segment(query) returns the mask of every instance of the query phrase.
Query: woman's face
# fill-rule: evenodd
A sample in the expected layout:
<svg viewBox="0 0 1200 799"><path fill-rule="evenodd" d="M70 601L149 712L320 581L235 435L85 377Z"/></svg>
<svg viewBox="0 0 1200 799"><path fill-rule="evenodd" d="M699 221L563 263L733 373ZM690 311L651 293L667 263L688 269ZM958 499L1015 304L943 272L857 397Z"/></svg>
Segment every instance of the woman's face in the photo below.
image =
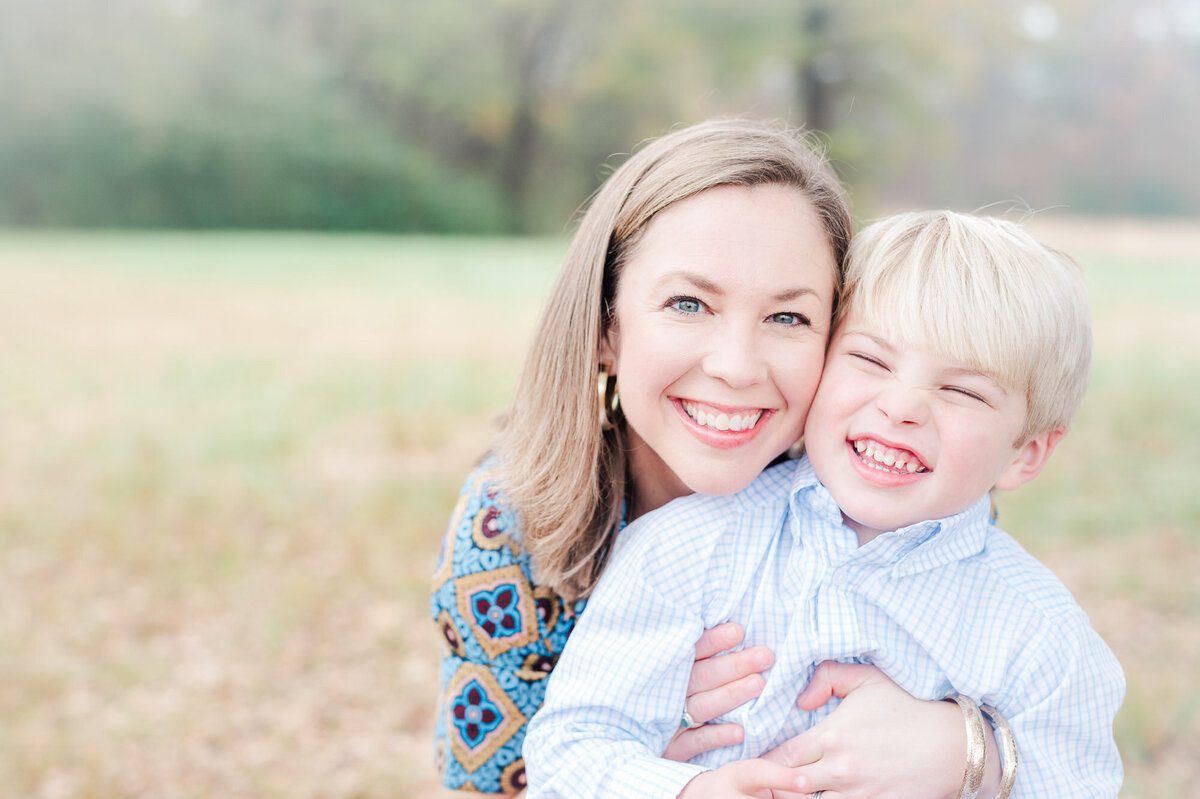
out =
<svg viewBox="0 0 1200 799"><path fill-rule="evenodd" d="M770 461L798 440L821 374L834 294L835 260L824 229L810 202L796 189L778 184L752 187L719 186L682 200L662 211L647 226L619 278L615 301L615 322L601 343L601 360L613 363L621 406L628 423L635 516L689 493L726 494L747 486Z"/></svg>

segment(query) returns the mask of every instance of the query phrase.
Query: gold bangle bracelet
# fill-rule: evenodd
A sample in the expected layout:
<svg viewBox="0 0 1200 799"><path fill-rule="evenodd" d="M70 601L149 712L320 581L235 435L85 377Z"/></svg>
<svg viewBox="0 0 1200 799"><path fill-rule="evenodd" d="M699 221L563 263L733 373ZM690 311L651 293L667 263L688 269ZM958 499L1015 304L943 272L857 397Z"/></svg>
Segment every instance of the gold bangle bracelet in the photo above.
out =
<svg viewBox="0 0 1200 799"><path fill-rule="evenodd" d="M1017 773L1018 759L1018 752L1014 733L1007 719L993 706L985 704L979 706L981 712L986 715L991 722L998 736L1001 752L1002 777L996 799L1008 799L1013 789Z"/></svg>
<svg viewBox="0 0 1200 799"><path fill-rule="evenodd" d="M972 699L957 693L948 698L956 702L961 709L966 727L967 741L967 759L963 782L959 799L977 799L985 774L986 748L985 734L981 712L977 703Z"/></svg>

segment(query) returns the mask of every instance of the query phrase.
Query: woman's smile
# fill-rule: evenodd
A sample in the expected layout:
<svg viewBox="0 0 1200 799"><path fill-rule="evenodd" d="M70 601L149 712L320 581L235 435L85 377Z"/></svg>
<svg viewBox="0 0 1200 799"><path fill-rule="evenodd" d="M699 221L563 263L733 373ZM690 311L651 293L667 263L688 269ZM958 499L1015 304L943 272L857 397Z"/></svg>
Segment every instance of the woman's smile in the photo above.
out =
<svg viewBox="0 0 1200 799"><path fill-rule="evenodd" d="M739 432L753 429L765 412L763 408L737 410L698 403L690 400L679 400L685 412L697 425L722 431Z"/></svg>
<svg viewBox="0 0 1200 799"><path fill-rule="evenodd" d="M673 403L679 411L685 427L693 436L705 445L719 449L733 449L749 443L765 428L774 411L762 408L731 408L673 398Z"/></svg>

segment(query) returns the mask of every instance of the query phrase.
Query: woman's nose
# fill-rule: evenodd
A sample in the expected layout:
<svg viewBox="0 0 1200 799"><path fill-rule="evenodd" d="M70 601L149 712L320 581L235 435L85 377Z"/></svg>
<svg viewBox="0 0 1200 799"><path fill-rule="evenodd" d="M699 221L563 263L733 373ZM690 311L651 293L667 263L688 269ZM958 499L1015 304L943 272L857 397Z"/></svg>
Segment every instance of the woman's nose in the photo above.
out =
<svg viewBox="0 0 1200 799"><path fill-rule="evenodd" d="M745 388L763 380L767 372L765 354L754 330L736 329L726 326L715 334L702 361L702 368L707 375L721 380L734 388Z"/></svg>

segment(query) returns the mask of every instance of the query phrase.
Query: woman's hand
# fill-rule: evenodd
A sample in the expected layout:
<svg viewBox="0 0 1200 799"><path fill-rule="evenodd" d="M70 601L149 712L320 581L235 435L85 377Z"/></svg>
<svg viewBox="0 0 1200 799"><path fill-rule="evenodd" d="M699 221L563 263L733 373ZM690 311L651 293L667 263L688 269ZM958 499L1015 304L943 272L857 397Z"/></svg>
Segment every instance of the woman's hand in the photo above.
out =
<svg viewBox="0 0 1200 799"><path fill-rule="evenodd" d="M813 678L796 702L801 708L811 711L825 704L833 695L844 699L832 713L809 730L788 741L764 757L775 762L796 768L801 792L825 791L823 799L928 799L932 797L959 797L966 760L966 736L961 710L953 702L916 700L873 666L825 662L819 665ZM999 783L999 758L993 736L988 735L987 771L981 796L994 795Z"/></svg>
<svg viewBox="0 0 1200 799"><path fill-rule="evenodd" d="M663 758L684 762L703 752L739 743L743 740L744 732L740 725L730 723L710 725L705 723L760 695L766 682L760 673L773 664L773 655L767 647L759 646L733 653L718 654L740 643L745 633L737 623L724 623L705 631L697 642L695 659L687 691L686 709L693 720L702 726L689 729L680 728L666 748Z"/></svg>
<svg viewBox="0 0 1200 799"><path fill-rule="evenodd" d="M677 799L707 799L711 797L753 799L788 799L794 796L807 799L806 795L792 793L796 786L796 777L794 770L761 758L742 761L735 761L698 775L690 781L678 795Z"/></svg>

